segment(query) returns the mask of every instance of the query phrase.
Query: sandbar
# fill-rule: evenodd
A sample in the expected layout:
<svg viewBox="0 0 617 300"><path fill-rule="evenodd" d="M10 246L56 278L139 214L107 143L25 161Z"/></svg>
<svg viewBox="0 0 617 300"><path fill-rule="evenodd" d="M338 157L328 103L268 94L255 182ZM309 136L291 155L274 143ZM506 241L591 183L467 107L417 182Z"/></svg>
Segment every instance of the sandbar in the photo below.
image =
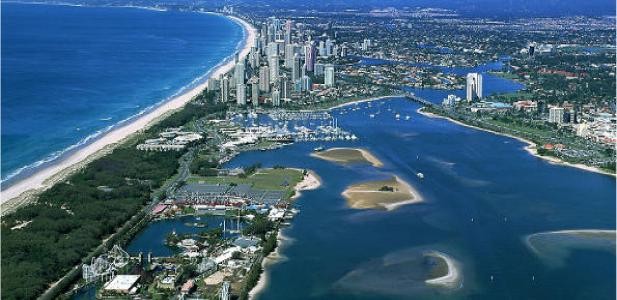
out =
<svg viewBox="0 0 617 300"><path fill-rule="evenodd" d="M421 202L422 199L415 189L409 184L396 176L392 176L391 178L384 180L369 181L351 185L342 194L346 199L349 207L356 209L378 209L393 210L403 205Z"/></svg>
<svg viewBox="0 0 617 300"><path fill-rule="evenodd" d="M366 149L356 148L331 148L324 151L311 153L311 156L330 161L343 164L366 163L370 164L375 167L382 167L383 163L376 157Z"/></svg>
<svg viewBox="0 0 617 300"><path fill-rule="evenodd" d="M447 255L443 253L436 251L432 251L425 253L425 255L434 257L441 260L445 263L447 268L447 272L445 275L427 280L425 281L427 285L443 287L448 288L457 288L461 287L461 278L459 270L459 265L454 259Z"/></svg>

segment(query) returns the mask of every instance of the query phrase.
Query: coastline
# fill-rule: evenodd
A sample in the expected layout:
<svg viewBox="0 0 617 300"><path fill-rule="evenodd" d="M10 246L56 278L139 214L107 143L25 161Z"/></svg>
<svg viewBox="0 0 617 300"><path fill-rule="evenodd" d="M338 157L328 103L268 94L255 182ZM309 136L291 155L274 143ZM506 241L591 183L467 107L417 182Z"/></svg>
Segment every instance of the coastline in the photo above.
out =
<svg viewBox="0 0 617 300"><path fill-rule="evenodd" d="M269 282L268 267L286 258L281 254L281 248L286 244L283 242L290 242L290 239L284 236L280 228L277 233L277 245L273 252L262 259L261 263L262 271L256 284L248 293L248 300L254 299L258 296L260 292L264 290ZM322 182L320 177L312 170L308 170L306 175L301 182L300 182L294 187L295 193L291 200L294 200L302 196L301 191L318 189L321 186ZM302 171L302 169L292 168L296 170Z"/></svg>
<svg viewBox="0 0 617 300"><path fill-rule="evenodd" d="M321 179L313 170L308 170L306 175L301 182L298 183L294 188L295 194L291 198L292 201L300 197L303 194L300 192L307 190L312 190L316 189L320 187L322 183ZM293 168L296 170L303 171L302 169L297 169Z"/></svg>
<svg viewBox="0 0 617 300"><path fill-rule="evenodd" d="M546 156L539 155L537 151L537 145L533 142L524 138L483 128L464 123L460 121L447 117L424 111L422 107L415 111L424 116L431 118L444 119L461 126L492 133L498 135L513 138L528 145L523 148L531 155L546 161L552 164L557 165L571 167L587 171L601 174L609 176L616 177L617 175L603 170L596 167L592 167L582 164L577 164L566 162L556 157Z"/></svg>
<svg viewBox="0 0 617 300"><path fill-rule="evenodd" d="M206 75L208 79L192 88L185 91L181 94L163 103L149 111L118 127L107 132L92 142L76 150L65 157L53 163L14 183L0 192L0 203L2 207L2 214L30 200L41 192L66 178L92 161L106 154L116 146L137 133L151 126L170 114L183 107L206 88L209 80L232 70L234 66L234 55L238 52L240 57L247 56L255 41L256 29L245 21L234 16L221 15L240 25L243 29L244 33L243 41L240 42L241 47L229 56Z"/></svg>
<svg viewBox="0 0 617 300"><path fill-rule="evenodd" d="M269 277L268 268L274 264L286 260L286 257L283 256L280 249L292 240L283 235L280 229L277 234L277 246L275 250L265 257L263 258L261 263L262 271L256 285L249 291L248 295L248 299L251 300L256 299L259 295L267 286L269 282Z"/></svg>
<svg viewBox="0 0 617 300"><path fill-rule="evenodd" d="M327 108L327 110L331 110L348 106L361 103L370 102L378 100L388 100L394 98L404 97L404 95L391 95L387 96L382 96L369 98L361 99L356 100L344 103L331 107Z"/></svg>

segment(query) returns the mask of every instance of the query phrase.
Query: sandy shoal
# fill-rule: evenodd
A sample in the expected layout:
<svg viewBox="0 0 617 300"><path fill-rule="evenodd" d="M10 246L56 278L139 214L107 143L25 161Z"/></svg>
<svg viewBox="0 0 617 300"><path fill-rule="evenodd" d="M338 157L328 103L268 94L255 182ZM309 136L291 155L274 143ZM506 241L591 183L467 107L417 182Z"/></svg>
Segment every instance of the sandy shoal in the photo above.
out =
<svg viewBox="0 0 617 300"><path fill-rule="evenodd" d="M322 159L334 162L343 163L356 163L365 161L369 163L375 167L383 167L383 163L379 159L366 149L358 148L347 148L340 147L336 148L331 148L324 151L311 153L311 156ZM343 157L342 152L348 153L350 155L347 157ZM353 153L355 152L359 154Z"/></svg>

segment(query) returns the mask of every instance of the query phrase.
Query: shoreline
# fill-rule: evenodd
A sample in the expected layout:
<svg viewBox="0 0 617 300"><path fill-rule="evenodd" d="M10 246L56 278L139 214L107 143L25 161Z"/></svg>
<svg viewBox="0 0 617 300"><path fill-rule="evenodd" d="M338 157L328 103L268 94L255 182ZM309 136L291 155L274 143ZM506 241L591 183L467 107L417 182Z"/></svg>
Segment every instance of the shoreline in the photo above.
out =
<svg viewBox="0 0 617 300"><path fill-rule="evenodd" d="M41 192L66 178L92 161L102 156L135 134L151 126L170 114L180 109L207 88L208 81L232 70L234 66L234 55L239 52L239 57L244 57L248 54L255 41L256 29L244 20L233 16L217 14L239 24L243 29L245 35L234 52L216 66L204 77L208 79L144 113L124 124L105 133L91 143L87 144L48 166L34 172L29 176L15 182L0 192L0 203L2 207L2 215L5 211L13 209L30 200Z"/></svg>
<svg viewBox="0 0 617 300"><path fill-rule="evenodd" d="M395 175L393 176L397 183L403 187L410 194L411 198L402 200L397 202L390 203L376 202L388 212L397 209L402 206L424 202L424 200L416 189L410 184L399 177ZM341 194L342 197L346 199L348 207L352 209L375 209L376 207L368 208L370 207L356 207L349 203L350 199L354 198L350 195L353 193L381 193L380 191L370 190L353 190L353 184L345 189Z"/></svg>
<svg viewBox="0 0 617 300"><path fill-rule="evenodd" d="M275 264L287 259L281 252L281 248L291 242L292 240L282 234L282 230L279 230L277 234L277 246L274 251L262 259L261 265L262 271L256 285L249 291L248 295L248 299L251 300L256 299L263 290L268 286L269 282L269 275L268 271L269 267Z"/></svg>
<svg viewBox="0 0 617 300"><path fill-rule="evenodd" d="M447 266L448 270L447 274L440 277L433 278L425 280L425 283L428 285L441 286L447 288L457 288L461 286L460 281L460 276L458 268L458 263L454 259L443 253L436 251L432 251L425 254L427 255L436 257L444 260Z"/></svg>
<svg viewBox="0 0 617 300"><path fill-rule="evenodd" d="M383 162L376 157L371 152L364 148L356 148L338 147L335 147L324 150L323 152L313 152L308 155L313 157L332 162L345 164L354 162L347 161L333 157L324 156L320 153L331 151L342 150L354 150L360 152L363 158L371 165L376 168L381 168L384 166Z"/></svg>
<svg viewBox="0 0 617 300"><path fill-rule="evenodd" d="M281 248L286 245L284 242L289 242L292 240L282 234L282 229L279 229L277 233L277 245L274 251L262 259L261 265L262 271L256 285L248 292L248 300L254 299L266 288L269 282L268 271L268 267L285 259L281 252ZM294 196L290 200L294 200L302 196L301 191L312 190L319 188L322 183L321 179L313 170L308 170L306 175L301 182L297 183L294 189L296 192ZM290 168L296 170L302 171L304 169Z"/></svg>
<svg viewBox="0 0 617 300"><path fill-rule="evenodd" d="M292 201L302 196L302 191L310 190L314 190L320 187L322 183L321 179L313 170L308 170L306 176L304 176L303 180L297 184L294 188L295 194L291 198ZM296 170L303 171L302 169L298 169L294 168Z"/></svg>
<svg viewBox="0 0 617 300"><path fill-rule="evenodd" d="M524 150L533 156L549 162L550 164L575 168L609 176L616 177L617 175L606 171L596 167L593 167L578 163L579 164L570 163L556 157L539 155L537 151L537 144L524 138L505 133L495 131L464 123L446 116L443 116L428 112L425 112L421 106L416 112L429 118L444 119L461 126L483 131L515 139L528 145L524 147Z"/></svg>
<svg viewBox="0 0 617 300"><path fill-rule="evenodd" d="M340 104L337 105L332 107L326 108L326 110L331 110L348 106L352 105L357 104L379 100L390 100L391 98L395 98L404 97L403 93L400 95L392 95L375 97L360 99Z"/></svg>

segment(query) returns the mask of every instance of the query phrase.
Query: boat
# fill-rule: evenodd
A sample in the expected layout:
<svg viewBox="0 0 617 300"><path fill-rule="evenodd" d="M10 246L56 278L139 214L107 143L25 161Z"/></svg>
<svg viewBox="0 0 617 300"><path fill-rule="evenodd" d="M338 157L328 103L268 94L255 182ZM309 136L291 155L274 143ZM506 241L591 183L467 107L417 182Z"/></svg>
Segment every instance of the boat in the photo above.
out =
<svg viewBox="0 0 617 300"><path fill-rule="evenodd" d="M397 113L395 116L395 117L397 120L400 119L400 114Z"/></svg>
<svg viewBox="0 0 617 300"><path fill-rule="evenodd" d="M422 179L424 178L424 174L419 172L418 174L417 172L417 177L421 179Z"/></svg>
<svg viewBox="0 0 617 300"><path fill-rule="evenodd" d="M321 145L313 149L315 153L316 152L320 152L324 150L324 146Z"/></svg>
<svg viewBox="0 0 617 300"><path fill-rule="evenodd" d="M375 114L370 114L369 116L370 118L374 118L375 116Z"/></svg>
<svg viewBox="0 0 617 300"><path fill-rule="evenodd" d="M405 120L410 120L411 117L408 115L406 117L405 115Z"/></svg>

